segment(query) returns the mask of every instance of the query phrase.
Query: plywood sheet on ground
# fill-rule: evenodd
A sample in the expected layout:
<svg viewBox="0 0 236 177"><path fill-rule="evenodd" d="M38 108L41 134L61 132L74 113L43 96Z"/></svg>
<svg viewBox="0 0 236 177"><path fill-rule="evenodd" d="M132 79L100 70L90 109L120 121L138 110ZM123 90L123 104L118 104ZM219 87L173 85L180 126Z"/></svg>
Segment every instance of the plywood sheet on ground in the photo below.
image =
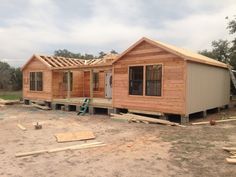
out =
<svg viewBox="0 0 236 177"><path fill-rule="evenodd" d="M81 131L77 132L73 132L61 133L55 134L55 136L57 140L57 142L68 142L75 141L86 140L93 139L95 138L95 134L94 136L93 132L89 131Z"/></svg>

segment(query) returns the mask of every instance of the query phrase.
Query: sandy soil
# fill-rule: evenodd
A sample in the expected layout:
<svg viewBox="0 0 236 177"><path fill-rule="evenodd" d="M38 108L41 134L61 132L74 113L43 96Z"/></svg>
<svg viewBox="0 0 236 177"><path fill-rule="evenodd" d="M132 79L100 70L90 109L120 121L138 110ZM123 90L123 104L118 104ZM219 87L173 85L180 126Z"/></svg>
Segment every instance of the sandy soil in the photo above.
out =
<svg viewBox="0 0 236 177"><path fill-rule="evenodd" d="M229 155L222 150L222 146L232 145L236 145L236 122L219 124L215 126L206 125L202 126L172 127L153 124L130 123L114 121L103 115L78 117L75 112L51 111L45 111L21 105L0 107L0 135L1 139L0 148L0 176L26 177L40 176L47 177L107 177L119 177L180 176L186 177L197 176L219 177L226 176L236 176L236 166L226 163L225 158ZM78 131L81 130L92 130L95 134L97 139L86 142L101 141L107 144L107 146L81 150L67 151L28 157L16 158L14 153L68 146L71 145L85 143L81 142L57 143L54 134L65 132ZM208 118L221 118L236 114L236 110L230 110L217 114L213 114ZM40 130L35 130L33 126L33 122L41 122L44 127ZM26 127L28 131L23 131L16 126L18 122Z"/></svg>

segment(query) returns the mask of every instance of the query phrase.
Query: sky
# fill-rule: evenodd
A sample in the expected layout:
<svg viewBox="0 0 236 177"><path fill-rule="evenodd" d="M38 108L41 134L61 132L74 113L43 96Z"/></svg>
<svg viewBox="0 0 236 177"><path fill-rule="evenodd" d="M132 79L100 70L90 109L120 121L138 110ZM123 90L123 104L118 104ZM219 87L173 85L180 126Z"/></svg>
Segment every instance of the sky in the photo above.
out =
<svg viewBox="0 0 236 177"><path fill-rule="evenodd" d="M53 55L54 51L60 49L67 49L70 51L78 53L90 53L96 55L101 51L108 52L113 49L121 53L131 45L144 36L152 39L157 40L191 50L196 52L203 49L210 49L211 45L211 41L219 39L231 39L226 28L227 24L226 16L232 18L236 13L236 0L148 0L0 0L0 60L6 61L13 66L22 66L34 53L38 54Z"/></svg>

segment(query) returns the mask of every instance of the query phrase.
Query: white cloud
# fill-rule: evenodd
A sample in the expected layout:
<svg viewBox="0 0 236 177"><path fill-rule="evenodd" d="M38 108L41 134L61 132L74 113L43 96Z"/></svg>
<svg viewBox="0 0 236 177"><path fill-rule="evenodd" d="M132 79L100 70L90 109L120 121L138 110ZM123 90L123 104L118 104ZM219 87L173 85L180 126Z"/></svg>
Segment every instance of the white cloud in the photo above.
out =
<svg viewBox="0 0 236 177"><path fill-rule="evenodd" d="M62 16L70 16L63 11L64 8L55 3L58 1L48 0L29 0L28 5L24 10L24 14L10 19L3 19L7 22L5 26L0 24L0 58L10 58L8 61L12 64L22 64L34 53L46 53L54 47L61 46L69 46L80 47L86 52L98 53L92 50L96 49L106 50L115 49L124 50L132 43L144 36L159 40L194 50L209 48L211 41L221 38L229 38L228 32L226 29L227 23L224 16L232 16L236 11L236 4L230 0L225 3L218 1L200 1L195 0L185 2L190 6L194 4L195 12L178 19L174 17L158 22L162 24L160 28L156 28L156 24L146 26L149 17L144 17L143 11L144 5L142 1L133 0L121 1L116 0L104 1L94 0L89 2L92 14L81 17L63 19ZM205 10L197 12L197 9L207 6L207 8L211 7L212 4L217 7L215 11ZM159 15L158 12L152 14L152 19Z"/></svg>

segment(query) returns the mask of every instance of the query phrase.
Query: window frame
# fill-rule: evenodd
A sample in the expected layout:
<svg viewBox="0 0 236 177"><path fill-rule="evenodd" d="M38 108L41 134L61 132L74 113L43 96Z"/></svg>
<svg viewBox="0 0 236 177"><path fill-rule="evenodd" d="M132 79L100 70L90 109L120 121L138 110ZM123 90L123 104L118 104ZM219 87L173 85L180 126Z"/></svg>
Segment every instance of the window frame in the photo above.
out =
<svg viewBox="0 0 236 177"><path fill-rule="evenodd" d="M144 74L145 70L143 65L131 65L133 66L129 66L128 71L128 95L133 96L143 96L144 86ZM130 94L130 68L132 68L133 67L142 67L143 68L143 72L142 85L142 95L138 94Z"/></svg>
<svg viewBox="0 0 236 177"><path fill-rule="evenodd" d="M162 98L164 94L163 83L164 85L164 64L162 63L150 63L146 64L135 64L126 66L128 67L128 74L127 79L128 79L127 83L128 81L128 86L127 93L128 97L139 97L154 98ZM146 92L146 66L150 66L151 65L161 65L162 69L161 85L161 95L159 96L149 96L145 94ZM141 95L130 95L129 92L129 77L130 67L134 67L132 66L142 66L144 67L143 74L143 94Z"/></svg>
<svg viewBox="0 0 236 177"><path fill-rule="evenodd" d="M44 75L43 71L29 71L29 91L32 92L43 92L43 85L44 87L43 81L43 77ZM41 73L42 77L41 76L41 80L38 79L38 73ZM34 89L31 89L31 86L33 80L34 85ZM40 81L41 81L41 88L40 90L38 86ZM34 74L34 78L32 81L31 78L31 74Z"/></svg>
<svg viewBox="0 0 236 177"><path fill-rule="evenodd" d="M68 72L63 72L63 82L65 90L66 91L68 91ZM73 91L73 72L70 72L70 78L71 76L70 81L70 91Z"/></svg>
<svg viewBox="0 0 236 177"><path fill-rule="evenodd" d="M162 90L163 84L162 86L163 82L162 84L163 76L162 77L163 73L163 65L159 64L149 64L145 65L145 96L151 97L149 96L154 97L158 97L162 96ZM161 85L160 91L160 95L147 95L147 81L148 83L147 76L147 67L150 66L156 66L155 65L157 66L161 66L161 72L160 87ZM160 80L154 80L152 81L157 81L157 82ZM149 81L151 81L150 79Z"/></svg>
<svg viewBox="0 0 236 177"><path fill-rule="evenodd" d="M93 72L93 91L95 92L99 91L99 72ZM95 76L96 75L98 76L96 77L97 79L96 81Z"/></svg>

